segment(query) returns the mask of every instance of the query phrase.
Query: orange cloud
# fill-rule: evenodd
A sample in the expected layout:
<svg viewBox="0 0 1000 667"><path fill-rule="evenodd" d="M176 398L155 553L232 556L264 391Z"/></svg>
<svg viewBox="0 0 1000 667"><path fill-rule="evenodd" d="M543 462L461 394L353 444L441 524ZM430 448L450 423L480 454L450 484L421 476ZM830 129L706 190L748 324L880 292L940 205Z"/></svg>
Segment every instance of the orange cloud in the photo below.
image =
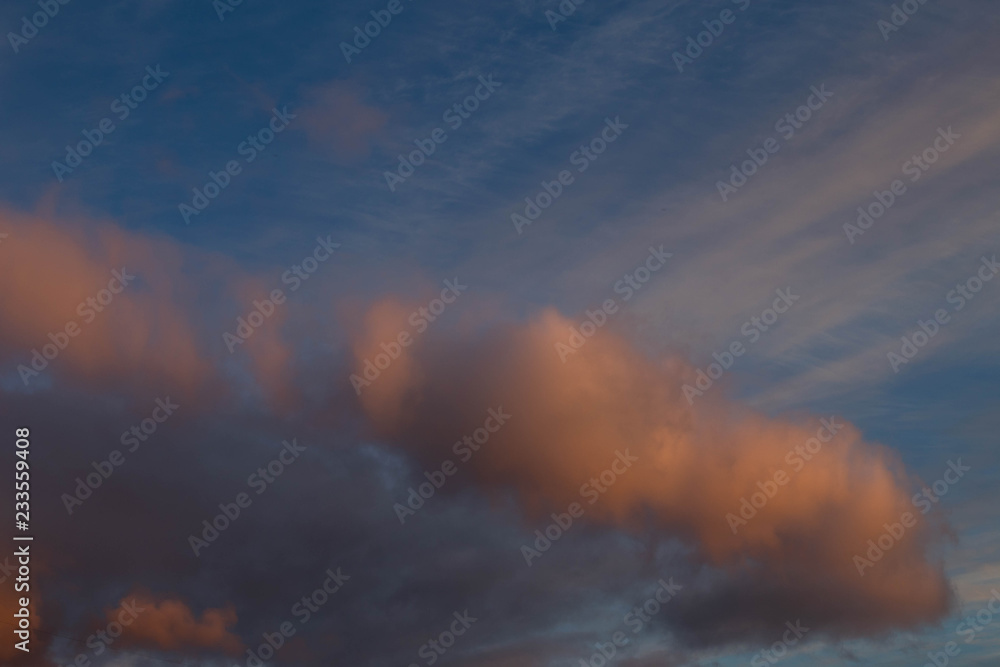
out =
<svg viewBox="0 0 1000 667"><path fill-rule="evenodd" d="M172 241L135 234L106 223L94 223L88 226L60 225L48 219L0 211L0 233L8 234L1 247L0 278L6 287L0 293L0 360L29 368L33 350L62 348L43 372L89 379L119 379L137 372L153 376L181 388L192 389L205 382L212 372L196 342L195 332L185 311L185 303L195 295L194 285L177 279L183 274L185 258L181 248ZM29 386L38 376L27 373Z"/></svg>
<svg viewBox="0 0 1000 667"><path fill-rule="evenodd" d="M930 561L926 550L940 528L922 519L909 500L912 481L891 450L864 441L856 428L844 423L809 462L794 452L816 436L820 424L774 419L755 414L725 400L705 397L691 407L682 394L683 383L693 381L695 368L679 358L652 363L610 330L602 330L563 365L554 345L567 340L571 323L550 309L526 326L508 326L481 336L431 332L403 353L359 398L374 434L411 452L428 470L455 456L451 445L480 425L487 408L500 406L512 417L467 464L476 483L490 493L514 488L534 529L542 517L581 500L581 486L610 465L617 451L627 451L639 461L586 510L587 520L639 535L649 530L684 541L700 562L723 573L732 586L766 584L755 604L775 604L805 618L807 610L831 632L867 634L934 621L947 611L951 597L941 566ZM919 521L879 563L860 576L852 558L909 510ZM355 344L357 374L367 353L388 339L393 328L384 326L401 307L381 303L373 308L368 331ZM744 526L726 520L781 469L790 478Z"/></svg>
<svg viewBox="0 0 1000 667"><path fill-rule="evenodd" d="M349 158L368 155L371 140L386 124L388 116L378 108L365 104L361 94L351 85L344 82L334 82L312 89L307 93L305 106L299 113L303 127L311 140L332 146L339 155Z"/></svg>
<svg viewBox="0 0 1000 667"><path fill-rule="evenodd" d="M0 209L0 272L5 289L0 290L0 364L17 373L28 387L43 385L46 378L85 384L90 388L149 386L155 391L217 398L224 394L225 373L245 366L270 404L287 409L297 398L291 378L292 351L281 336L288 306L278 307L273 317L230 357L222 338L223 331L234 332L237 323L215 317L220 304L235 306L234 311L246 315L255 299L265 299L274 286L242 271L231 259L186 247L169 238L132 232L107 222L58 220L49 215L28 215ZM238 371L228 376L230 381L241 381L245 376Z"/></svg>
<svg viewBox="0 0 1000 667"><path fill-rule="evenodd" d="M166 651L181 651L187 649L214 650L233 655L239 654L243 649L242 641L229 631L237 622L237 613L231 605L223 609L206 609L198 619L184 602L174 599L167 599L157 602L145 595L123 597L117 608L106 611L107 622L120 622L123 617L131 620L130 624L126 626L121 640L123 645L154 648Z"/></svg>

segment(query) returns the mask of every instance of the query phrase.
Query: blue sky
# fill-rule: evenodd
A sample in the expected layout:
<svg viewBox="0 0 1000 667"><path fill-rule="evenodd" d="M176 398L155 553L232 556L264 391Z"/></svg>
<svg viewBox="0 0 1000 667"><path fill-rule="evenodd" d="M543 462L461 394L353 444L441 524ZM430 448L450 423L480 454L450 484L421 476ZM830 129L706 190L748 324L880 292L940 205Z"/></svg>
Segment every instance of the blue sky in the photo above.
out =
<svg viewBox="0 0 1000 667"><path fill-rule="evenodd" d="M516 507L529 496L474 483L433 510L433 528L398 531L388 507L368 508L420 480L427 455L419 436L395 433L369 404L357 405L348 379L382 313L373 303L425 304L455 277L470 288L428 333L439 347L524 325L550 311L577 325L659 246L673 255L619 310L609 331L646 359L684 359L693 373L738 340L749 344L710 395L775 421L840 415L869 442L887 446L911 475L932 484L958 458L972 468L933 511L949 528L922 553L943 567L954 601L933 623L851 631L823 624L781 661L788 665L916 665L957 638L962 652L950 664L995 665L1000 649L996 623L966 645L955 628L1000 589L1000 542L995 526L998 282L987 282L957 310L953 289L978 275L1000 249L1000 204L994 183L1000 158L995 4L980 0L958 4L928 1L891 32L895 4L882 2L518 2L490 5L400 0L401 11L347 63L341 45L390 3L244 2L223 14L207 0L86 3L74 0L0 60L7 100L0 107L5 149L0 155L0 269L10 294L0 300L3 422L59 416L55 434L86 433L87 442L49 474L54 494L37 503L73 526L53 546L80 549L94 517L67 517L57 496L163 391L189 391L200 408L155 451L162 467L192 459L180 478L192 499L163 501L184 517L205 514L279 442L294 432L325 443L308 474L346 475L343 516L296 515L291 546L318 551L291 562L289 580L276 576L256 605L246 590L281 554L242 535L238 574L224 575L226 559L187 561L145 553L127 573L94 564L118 562L91 544L82 565L51 558L52 584L43 593L58 635L76 637L134 586L184 598L193 609L238 608L233 632L248 648L320 572L322 559L372 557L367 594L349 592L336 616L309 629L301 663L400 664L467 598L502 610L443 663L569 665L619 628L623 614L668 572L664 554L683 536L667 532L643 557L636 533L591 526L563 565L580 577L554 582L537 597L567 596L524 609L481 581L527 577L495 554L533 532ZM77 266L53 239L66 236L108 270L123 257L141 274L134 308L98 321L94 332L129 354L93 364L70 357L41 384L25 388L16 370L65 318L50 303ZM689 642L674 618L648 630L620 664L745 664L770 643L753 633ZM244 350L230 356L220 335L317 247L318 237L341 245ZM138 641L105 664L144 665L155 656L227 664L208 647L156 648ZM304 481L260 499L261 532L299 502L331 503ZM107 117L116 128L60 182L52 166ZM950 316L911 361L894 369L889 356L941 308ZM384 176L438 128L448 137L393 191ZM232 160L240 170L202 212L186 221L179 209ZM398 632L350 626L363 640L338 637L353 607L378 604ZM751 344L741 328L771 305L779 288L801 298ZM564 169L574 178L529 226L511 222ZM906 189L862 235L844 229L851 223L898 180ZM123 119L112 102L142 83L149 67L168 73ZM771 140L767 160L723 201L718 186ZM250 162L242 143L268 126L277 109L288 123ZM498 84L455 129L446 112L474 95L483 76ZM733 19L683 68L675 57L721 16ZM0 26L15 33L39 5L19 0L0 8ZM138 498L158 472L151 458L139 463L120 499ZM579 150L617 121L618 137L582 164ZM435 558L454 563L471 581L448 582ZM19 236L32 239L21 255L36 258L36 275L15 260ZM46 659L65 665L72 649L52 639ZM683 573L710 579L710 565L694 557ZM38 304L38 332L13 322ZM779 121L798 111L801 126L789 137ZM549 17L562 6L576 9L553 27ZM935 162L914 169L913 157L931 154ZM392 555L413 548L409 565ZM81 284L100 272L79 270Z"/></svg>

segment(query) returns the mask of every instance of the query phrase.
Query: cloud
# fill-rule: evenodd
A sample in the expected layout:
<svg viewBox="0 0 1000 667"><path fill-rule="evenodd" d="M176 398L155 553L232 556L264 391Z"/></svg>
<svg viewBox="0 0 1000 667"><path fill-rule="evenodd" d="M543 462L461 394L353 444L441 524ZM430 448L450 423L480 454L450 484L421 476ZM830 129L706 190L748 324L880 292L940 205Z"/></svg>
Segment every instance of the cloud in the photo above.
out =
<svg viewBox="0 0 1000 667"><path fill-rule="evenodd" d="M214 650L229 654L239 654L243 648L243 642L229 630L237 623L237 613L231 605L223 609L205 609L199 619L183 601L173 599L164 599L158 602L148 595L138 595L124 597L116 608L106 612L108 622L116 622L123 617L132 618L131 624L127 626L122 636L122 644L126 646L149 647L167 651L195 649Z"/></svg>
<svg viewBox="0 0 1000 667"><path fill-rule="evenodd" d="M376 107L367 105L354 85L338 81L311 88L305 95L305 106L300 113L301 122L311 141L333 148L338 156L347 158L364 157L368 155L372 141L384 127L388 118L387 114Z"/></svg>
<svg viewBox="0 0 1000 667"><path fill-rule="evenodd" d="M7 235L0 247L0 281L13 287L0 292L0 363L29 388L47 386L47 381L119 391L138 385L156 392L169 392L215 400L227 395L226 386L249 378L270 405L287 409L297 397L291 383L292 353L281 334L287 308L280 308L244 343L235 344L230 356L221 333L238 331L237 316L245 316L271 293L273 285L261 276L244 271L230 258L185 246L167 237L131 232L109 222L60 218L50 213L26 214L0 209L0 233Z"/></svg>
<svg viewBox="0 0 1000 667"><path fill-rule="evenodd" d="M857 429L844 423L811 462L793 463L789 454L817 435L818 422L769 418L707 395L690 407L680 388L695 379L692 367L677 357L652 363L611 331L602 330L563 365L554 345L568 340L571 322L549 309L524 326L505 326L481 334L459 331L425 334L361 394L360 401L374 435L407 451L431 470L452 456L451 444L481 425L487 409L501 406L511 418L468 463L477 486L491 496L514 490L530 527L581 499L581 487L626 450L639 461L586 510L586 521L635 536L651 533L680 540L690 552L694 581L669 618L672 628L691 644L766 636L767 628L801 616L829 635L867 636L937 621L948 609L952 598L942 568L927 555L941 528L922 520L876 565L860 576L852 558L908 511L919 516L909 499L912 480L891 450L863 440ZM734 532L726 517L781 469L791 478L753 518ZM387 337L386 315L406 309L384 304L374 307L369 335L356 342L356 352L371 350ZM357 373L366 357L358 353Z"/></svg>
<svg viewBox="0 0 1000 667"><path fill-rule="evenodd" d="M135 372L190 391L206 381L212 373L185 309L185 300L194 296L191 282L180 280L186 258L180 245L163 238L144 237L105 223L95 223L88 229L78 224L60 224L48 218L5 211L0 212L0 231L7 233L0 272L4 284L15 286L0 293L0 361L30 368L33 350L63 348L43 371L79 380L106 381L133 379ZM29 374L29 385L39 377Z"/></svg>

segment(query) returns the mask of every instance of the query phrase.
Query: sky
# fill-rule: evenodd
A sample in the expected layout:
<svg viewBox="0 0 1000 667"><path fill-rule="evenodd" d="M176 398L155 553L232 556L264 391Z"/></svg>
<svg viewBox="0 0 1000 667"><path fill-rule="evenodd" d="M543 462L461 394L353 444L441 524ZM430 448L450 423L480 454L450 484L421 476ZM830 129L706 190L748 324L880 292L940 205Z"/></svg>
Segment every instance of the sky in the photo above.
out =
<svg viewBox="0 0 1000 667"><path fill-rule="evenodd" d="M995 2L553 0L455 4L427 0L267 3L256 0L17 0L0 6L0 80L8 93L0 107L0 401L5 539L0 555L0 603L7 628L0 664L41 666L300 665L527 667L841 665L995 665L1000 655L1000 540L995 511L1000 265L998 18ZM15 633L19 608L30 609L29 643ZM29 544L29 575L16 568Z"/></svg>

